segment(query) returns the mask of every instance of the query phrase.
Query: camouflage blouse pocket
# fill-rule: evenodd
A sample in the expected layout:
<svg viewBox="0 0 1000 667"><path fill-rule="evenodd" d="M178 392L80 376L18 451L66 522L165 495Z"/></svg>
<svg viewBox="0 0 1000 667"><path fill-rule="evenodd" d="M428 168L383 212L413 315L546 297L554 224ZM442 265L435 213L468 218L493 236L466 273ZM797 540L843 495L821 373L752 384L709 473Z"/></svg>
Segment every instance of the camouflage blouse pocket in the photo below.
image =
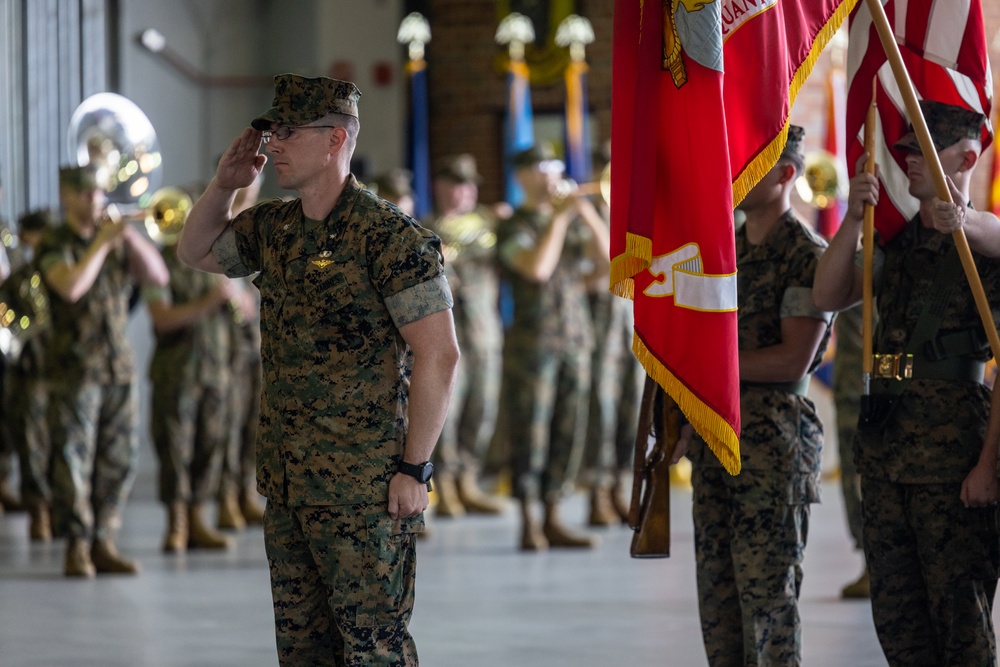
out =
<svg viewBox="0 0 1000 667"><path fill-rule="evenodd" d="M317 343L344 345L357 333L357 308L349 284L349 280L340 265L332 262L328 263L321 257L310 257L304 273L304 294L303 305Z"/></svg>

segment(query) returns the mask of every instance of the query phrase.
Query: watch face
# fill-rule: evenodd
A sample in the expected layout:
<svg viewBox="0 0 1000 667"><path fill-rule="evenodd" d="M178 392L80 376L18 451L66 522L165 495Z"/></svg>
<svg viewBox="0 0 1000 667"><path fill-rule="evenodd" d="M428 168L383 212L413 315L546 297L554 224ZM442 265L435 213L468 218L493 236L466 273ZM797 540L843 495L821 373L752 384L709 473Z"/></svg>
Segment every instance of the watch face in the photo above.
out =
<svg viewBox="0 0 1000 667"><path fill-rule="evenodd" d="M433 464L430 462L426 462L420 466L420 481L427 483L431 478L433 474Z"/></svg>

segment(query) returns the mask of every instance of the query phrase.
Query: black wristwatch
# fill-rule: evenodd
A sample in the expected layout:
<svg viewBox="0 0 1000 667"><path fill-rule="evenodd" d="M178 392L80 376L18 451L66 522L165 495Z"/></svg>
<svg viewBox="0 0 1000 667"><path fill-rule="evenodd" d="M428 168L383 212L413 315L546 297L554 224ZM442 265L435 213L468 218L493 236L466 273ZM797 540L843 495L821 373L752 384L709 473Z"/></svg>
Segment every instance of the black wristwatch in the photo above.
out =
<svg viewBox="0 0 1000 667"><path fill-rule="evenodd" d="M432 463L429 460L419 464L412 464L401 460L398 465L398 472L413 477L419 481L426 484L428 491L432 490L430 481L432 477L434 468Z"/></svg>

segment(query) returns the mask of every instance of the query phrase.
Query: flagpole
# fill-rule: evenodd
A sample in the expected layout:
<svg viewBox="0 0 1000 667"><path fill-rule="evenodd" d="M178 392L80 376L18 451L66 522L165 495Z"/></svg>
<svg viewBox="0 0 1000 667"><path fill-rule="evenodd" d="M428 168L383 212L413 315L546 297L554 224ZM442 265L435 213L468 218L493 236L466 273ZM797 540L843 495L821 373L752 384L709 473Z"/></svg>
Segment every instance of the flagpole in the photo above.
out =
<svg viewBox="0 0 1000 667"><path fill-rule="evenodd" d="M866 204L864 210L862 241L862 258L863 278L862 369L863 395L870 394L870 385L873 369L873 268L874 246L874 205ZM872 100L867 114L864 131L864 145L867 156L864 171L868 174L875 174L876 93L877 87L877 77L873 77Z"/></svg>
<svg viewBox="0 0 1000 667"><path fill-rule="evenodd" d="M875 26L901 93L915 133L935 184L937 197L942 201L954 203L934 145L918 102L915 90L904 64L883 7L879 0L866 0ZM963 229L959 228L952 233L967 278L995 359L1000 359L1000 338L991 314L990 306L981 283L969 245Z"/></svg>

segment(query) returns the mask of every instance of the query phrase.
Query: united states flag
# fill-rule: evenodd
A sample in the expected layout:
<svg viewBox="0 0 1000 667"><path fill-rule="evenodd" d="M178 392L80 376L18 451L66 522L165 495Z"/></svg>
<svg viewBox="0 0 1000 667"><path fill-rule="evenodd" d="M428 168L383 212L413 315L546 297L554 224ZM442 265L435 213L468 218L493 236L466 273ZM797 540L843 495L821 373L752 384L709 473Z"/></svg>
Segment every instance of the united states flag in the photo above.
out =
<svg viewBox="0 0 1000 667"><path fill-rule="evenodd" d="M967 108L990 117L992 84L981 0L887 0L885 11L896 38L905 64L919 97ZM872 79L877 76L877 120L875 158L879 166L882 190L875 216L876 226L883 241L889 240L917 213L918 203L908 192L904 154L890 147L909 130L904 103L874 26L867 3L861 2L852 14L850 22L847 72L848 90L846 130L848 138L847 168L854 173L858 157L863 153L864 120L872 98ZM992 141L992 130L987 123L983 131L984 148Z"/></svg>

